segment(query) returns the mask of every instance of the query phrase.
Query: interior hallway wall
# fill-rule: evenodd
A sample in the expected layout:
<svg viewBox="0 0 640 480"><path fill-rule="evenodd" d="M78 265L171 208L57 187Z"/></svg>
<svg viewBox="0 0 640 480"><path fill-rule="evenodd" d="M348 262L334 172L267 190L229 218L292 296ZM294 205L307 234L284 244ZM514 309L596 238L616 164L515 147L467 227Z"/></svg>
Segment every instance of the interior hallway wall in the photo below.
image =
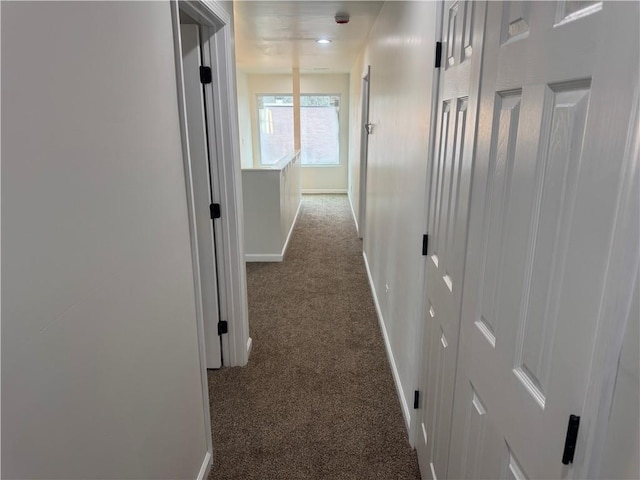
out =
<svg viewBox="0 0 640 480"><path fill-rule="evenodd" d="M302 167L302 191L334 191L347 192L349 160L349 74L320 74L316 75L300 74L300 94L339 94L341 98L339 117L340 125L340 166ZM260 153L256 98L258 94L292 94L292 76L285 74L248 74L248 90L250 123L252 127L254 165L259 166L260 162ZM246 114L242 110L238 113L241 117Z"/></svg>
<svg viewBox="0 0 640 480"><path fill-rule="evenodd" d="M366 222L364 236L364 251L372 277L374 290L391 354L391 360L408 429L413 411L409 406L416 386L418 342L421 335L425 257L421 255L422 237L426 230L427 169L431 124L431 100L434 71L436 2L385 2L370 35L362 63L352 69L352 85L360 82L364 65L371 65L370 102L370 121L374 128L369 140ZM360 140L354 133L358 125L352 125L351 171L353 181L357 181L353 173L358 171L359 149L352 144Z"/></svg>
<svg viewBox="0 0 640 480"><path fill-rule="evenodd" d="M206 454L205 415L198 348L192 262L181 145L171 15L169 2L2 2L2 285L2 478L157 478L196 479Z"/></svg>

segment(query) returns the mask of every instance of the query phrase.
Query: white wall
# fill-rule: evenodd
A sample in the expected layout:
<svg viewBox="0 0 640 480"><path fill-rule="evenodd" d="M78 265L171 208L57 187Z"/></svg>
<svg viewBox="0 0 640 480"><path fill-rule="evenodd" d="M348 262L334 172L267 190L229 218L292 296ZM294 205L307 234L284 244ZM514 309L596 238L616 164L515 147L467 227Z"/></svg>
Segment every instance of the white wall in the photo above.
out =
<svg viewBox="0 0 640 480"><path fill-rule="evenodd" d="M323 167L302 167L302 190L334 190L347 192L349 152L349 76L345 74L322 74L318 75L300 75L300 94L341 94L341 104L339 117L340 123L340 165ZM273 75L247 74L250 103L250 118L253 134L253 155L256 168L260 164L260 160L256 95L261 94L293 94L292 75Z"/></svg>
<svg viewBox="0 0 640 480"><path fill-rule="evenodd" d="M401 399L406 421L409 426L413 410L409 408L417 382L417 353L422 321L424 258L421 254L422 235L426 232L426 197L432 82L434 68L435 14L436 4L432 2L385 2L370 35L362 65L371 65L370 90L370 122L374 124L369 143L366 222L364 236L364 247L392 356L392 367L401 386ZM351 148L352 173L355 169L354 163L359 161L359 147ZM351 76L362 76L362 67L356 64ZM356 143L355 130L358 126L352 125L352 140Z"/></svg>
<svg viewBox="0 0 640 480"><path fill-rule="evenodd" d="M180 137L170 7L168 2L2 2L2 233L2 478L158 478L187 479L196 477L206 455L205 420L197 341L193 276Z"/></svg>
<svg viewBox="0 0 640 480"><path fill-rule="evenodd" d="M238 116L240 145L241 163L241 168L253 168L254 164L254 155L251 117L251 106L248 81L248 74L236 70L237 80Z"/></svg>

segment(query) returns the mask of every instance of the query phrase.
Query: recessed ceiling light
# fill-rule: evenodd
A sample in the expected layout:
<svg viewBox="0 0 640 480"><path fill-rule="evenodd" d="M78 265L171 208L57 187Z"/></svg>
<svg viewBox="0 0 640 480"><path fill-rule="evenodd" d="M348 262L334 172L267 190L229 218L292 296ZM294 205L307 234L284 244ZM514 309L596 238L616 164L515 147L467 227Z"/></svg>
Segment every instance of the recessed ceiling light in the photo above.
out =
<svg viewBox="0 0 640 480"><path fill-rule="evenodd" d="M322 38L315 41L319 44L327 44L331 43L331 40Z"/></svg>

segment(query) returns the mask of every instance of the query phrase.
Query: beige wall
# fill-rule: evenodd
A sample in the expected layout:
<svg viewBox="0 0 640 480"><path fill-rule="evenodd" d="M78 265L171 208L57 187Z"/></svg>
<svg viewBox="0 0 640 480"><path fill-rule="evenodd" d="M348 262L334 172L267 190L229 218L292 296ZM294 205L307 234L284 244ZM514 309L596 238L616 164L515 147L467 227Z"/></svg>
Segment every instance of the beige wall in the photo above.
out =
<svg viewBox="0 0 640 480"><path fill-rule="evenodd" d="M2 2L2 395L2 478L86 479L91 478L196 479L206 453L205 416L198 349L193 274L178 111L171 14L169 2Z"/></svg>
<svg viewBox="0 0 640 480"><path fill-rule="evenodd" d="M323 167L302 167L302 189L317 191L340 191L347 192L349 160L349 113L350 109L349 84L349 75L345 74L300 75L301 94L337 94L341 95L340 120L340 165ZM256 95L261 94L292 94L292 75L270 75L248 74L247 79L249 103L249 115L252 129L254 163L257 167L260 163ZM240 111L240 116L246 116L246 112Z"/></svg>
<svg viewBox="0 0 640 480"><path fill-rule="evenodd" d="M418 370L416 361L421 333L423 296L424 258L421 254L422 235L426 232L427 169L431 126L431 100L434 71L434 52L436 17L436 2L385 2L372 30L363 56L354 66L351 73L351 89L359 92L363 68L370 64L370 121L374 125L369 140L366 219L364 235L364 246L392 355L392 367L401 386L401 401L406 419L409 424L413 410L409 406L417 381ZM359 125L352 122L350 155L351 187L352 201L357 201L359 149ZM359 93L352 100L352 108L358 108L351 116L352 120L359 120Z"/></svg>

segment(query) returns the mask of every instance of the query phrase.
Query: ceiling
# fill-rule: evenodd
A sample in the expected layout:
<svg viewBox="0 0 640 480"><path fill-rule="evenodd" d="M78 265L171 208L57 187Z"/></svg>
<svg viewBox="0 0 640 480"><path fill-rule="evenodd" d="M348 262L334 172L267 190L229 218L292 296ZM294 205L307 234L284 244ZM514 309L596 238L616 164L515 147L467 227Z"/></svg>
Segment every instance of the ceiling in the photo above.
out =
<svg viewBox="0 0 640 480"><path fill-rule="evenodd" d="M364 45L370 30L384 2L380 1L255 1L235 0L234 5L236 54L237 69L250 73L290 73L293 67L299 67L302 73L348 73ZM337 25L334 18L337 13L346 13L350 15L350 22L345 25ZM323 46L315 41L319 38L331 39L332 43Z"/></svg>

